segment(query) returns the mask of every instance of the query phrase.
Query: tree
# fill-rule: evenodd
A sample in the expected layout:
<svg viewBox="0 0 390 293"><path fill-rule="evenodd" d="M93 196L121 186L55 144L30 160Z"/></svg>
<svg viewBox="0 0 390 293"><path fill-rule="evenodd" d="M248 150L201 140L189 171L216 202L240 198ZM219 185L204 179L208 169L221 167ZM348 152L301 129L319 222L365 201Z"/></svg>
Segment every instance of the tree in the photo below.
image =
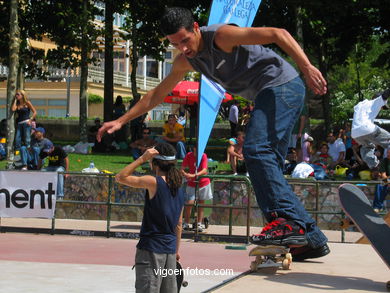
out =
<svg viewBox="0 0 390 293"><path fill-rule="evenodd" d="M87 142L87 90L88 64L92 63L96 60L90 56L91 52L98 49L96 41L101 32L94 23L95 15L99 14L100 10L94 5L94 1L86 0L75 0L70 2L65 0L58 0L49 3L45 6L41 6L40 12L36 12L38 21L44 24L48 36L57 46L57 48L49 51L46 57L47 63L53 66L66 69L70 68L75 69L80 67L80 91L79 96L80 102L79 117L80 141ZM42 2L38 0L30 0L37 5L42 5ZM46 15L47 11L51 11L49 19Z"/></svg>
<svg viewBox="0 0 390 293"><path fill-rule="evenodd" d="M11 0L10 3L9 33L9 56L8 61L9 67L9 71L7 83L7 169L11 169L13 164L14 155L13 150L13 145L15 129L14 124L14 114L11 108L12 103L15 96L16 90L16 85L18 69L19 61L20 37L19 23L18 16L18 0Z"/></svg>
<svg viewBox="0 0 390 293"><path fill-rule="evenodd" d="M374 1L363 0L357 1L342 0L332 3L316 0L311 1L295 0L285 0L281 1L263 0L259 12L255 21L256 25L276 26L285 28L294 35L297 21L296 12L296 8L300 7L299 20L302 24L303 43L307 54L312 61L320 70L324 74L325 79L329 80L334 68L340 64L345 65L347 59L351 52L355 50L356 44L369 44L369 40L372 35L380 33L382 37L388 35L388 21L382 11L390 10L384 0ZM330 84L328 93L321 98L323 116L325 120L326 129L329 129L331 124L331 100L334 94L333 89L337 88L337 84Z"/></svg>
<svg viewBox="0 0 390 293"><path fill-rule="evenodd" d="M128 33L121 36L126 40L130 40L131 44L131 48L130 61L132 69L131 76L131 85L133 97L138 95L136 77L139 56L148 56L158 61L162 61L168 44L160 30L159 23L161 15L165 7L176 6L185 7L195 12L196 17L201 17L203 21L206 19L205 15L205 11L210 4L210 1L203 0L194 2L193 1L155 0L147 1L135 0L130 2L126 8L126 19L125 26L122 28Z"/></svg>
<svg viewBox="0 0 390 293"><path fill-rule="evenodd" d="M114 87L113 76L114 72L113 67L113 26L115 6L114 5L114 0L105 0L105 25L104 36L105 34L104 42L105 46L104 57L105 55L104 63L105 67L104 68L104 121L111 121L113 113L113 97Z"/></svg>
<svg viewBox="0 0 390 293"><path fill-rule="evenodd" d="M363 99L370 99L374 94L382 91L388 87L386 83L390 78L390 71L379 68L372 65L377 59L381 55L388 50L390 44L381 44L380 40L377 36L373 36L371 41L370 49L360 49L360 51L353 51L347 59L346 65L339 65L335 66L333 71L329 78L330 83L338 85L335 89L331 103L332 110L331 115L331 119L334 124L341 124L353 117L353 108L357 103ZM390 118L388 111L380 111L380 117L385 118ZM360 84L361 88L360 93L356 84ZM357 68L356 63L359 62L358 70L359 74L356 73ZM359 77L359 82L355 81ZM357 47L361 47L358 43Z"/></svg>

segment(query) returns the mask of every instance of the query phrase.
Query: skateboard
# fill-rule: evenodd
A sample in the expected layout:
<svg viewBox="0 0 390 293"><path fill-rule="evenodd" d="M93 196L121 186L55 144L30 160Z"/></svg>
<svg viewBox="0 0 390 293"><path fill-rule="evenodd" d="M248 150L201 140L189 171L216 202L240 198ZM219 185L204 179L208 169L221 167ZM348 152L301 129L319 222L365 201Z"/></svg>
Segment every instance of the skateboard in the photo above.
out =
<svg viewBox="0 0 390 293"><path fill-rule="evenodd" d="M177 292L179 293L181 288L181 286L186 287L188 286L188 282L186 281L184 281L184 270L183 270L181 265L177 260L176 265L176 269L179 270L180 273L176 275L177 287Z"/></svg>
<svg viewBox="0 0 390 293"><path fill-rule="evenodd" d="M348 217L354 222L356 226L361 232L367 238L378 254L390 269L390 247L388 241L390 234L390 228L381 216L374 212L370 202L364 193L357 186L350 184L342 184L339 188L339 197L342 208Z"/></svg>
<svg viewBox="0 0 390 293"><path fill-rule="evenodd" d="M284 270L288 270L292 262L292 256L289 252L290 248L283 246L268 245L266 246L256 246L249 252L249 256L256 256L255 260L251 262L250 268L252 272L264 269L268 271L275 272L280 268Z"/></svg>

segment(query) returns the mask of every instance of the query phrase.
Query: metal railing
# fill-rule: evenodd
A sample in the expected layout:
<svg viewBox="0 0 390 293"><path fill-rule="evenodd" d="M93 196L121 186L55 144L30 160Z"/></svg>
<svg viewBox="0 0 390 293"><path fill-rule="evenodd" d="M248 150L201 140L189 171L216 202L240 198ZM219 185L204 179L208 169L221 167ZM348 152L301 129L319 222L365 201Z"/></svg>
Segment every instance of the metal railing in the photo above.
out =
<svg viewBox="0 0 390 293"><path fill-rule="evenodd" d="M48 80L64 80L69 77L75 78L76 77L80 77L80 73L78 68L75 70L71 70L49 66L48 69L49 75ZM146 77L142 75L137 74L136 78L138 87L144 90L149 90L157 86L161 81L160 79L151 77ZM104 68L96 66L90 65L88 68L88 81L98 83L104 83ZM125 72L114 71L114 84L119 85L125 87L130 87L130 74L127 78ZM0 64L0 78L8 78L8 67Z"/></svg>
<svg viewBox="0 0 390 293"><path fill-rule="evenodd" d="M228 235L214 234L199 234L197 230L192 234L195 241L227 241L225 240L249 243L251 220L251 210L260 208L256 205L252 205L250 198L251 186L249 178L245 176L217 175L206 175L201 177L207 177L214 181L230 181L230 199L229 204L200 204L196 199L193 205L186 204L186 206L194 206L197 215L199 208L224 209L229 209L228 230ZM103 201L57 200L57 203L75 204L73 205L82 204L106 206L107 210L107 214L105 219L106 223L106 230L104 233L106 237L115 237L115 233L111 233L111 213L113 207L118 206L132 208L141 208L145 205L142 203L121 203L112 201L113 196L114 174L97 174L75 173L69 172L65 174L77 176L91 176L104 178L108 178L108 186L107 199ZM347 182L344 181L320 180L322 181L299 179L288 179L289 184L293 186L298 185L315 185L315 196L314 209L306 211L312 214L318 223L318 215L340 215L341 219L346 216L341 209L337 212L333 211L324 211L320 209L320 193L321 185L339 185ZM234 205L232 198L232 184L235 180L245 184L248 192L248 202L244 205ZM234 226L232 214L233 210L241 210L246 211L246 235L233 235L233 226ZM353 184L372 185L382 183L379 181L352 181ZM50 234L56 234L56 216L54 216L51 222ZM341 242L345 242L345 231L341 228ZM6 232L8 228L1 225L1 218L0 221L0 228L2 232ZM137 238L137 235L133 235L132 238Z"/></svg>

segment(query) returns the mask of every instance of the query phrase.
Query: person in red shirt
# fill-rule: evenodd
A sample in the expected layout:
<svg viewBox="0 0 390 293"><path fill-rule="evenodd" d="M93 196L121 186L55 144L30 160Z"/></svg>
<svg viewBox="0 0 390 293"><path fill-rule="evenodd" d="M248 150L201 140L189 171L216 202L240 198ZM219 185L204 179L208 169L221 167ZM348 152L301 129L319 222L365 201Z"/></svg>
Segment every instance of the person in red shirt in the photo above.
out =
<svg viewBox="0 0 390 293"><path fill-rule="evenodd" d="M196 180L198 176L206 175L208 172L208 160L207 156L204 152L201 159L200 166L196 169L196 147L193 147L193 151L186 154L181 167L181 171L183 175L187 181L187 185L185 195L186 204L194 204L195 200L195 196ZM198 184L198 195L197 199L200 204L203 204L207 200L212 199L212 193L211 186L209 178L200 178ZM194 229L198 229L198 232L202 232L206 228L202 223L204 212L202 207L199 207L197 217L197 227L191 227ZM183 229L188 230L190 229L189 224L192 206L185 206L184 215Z"/></svg>

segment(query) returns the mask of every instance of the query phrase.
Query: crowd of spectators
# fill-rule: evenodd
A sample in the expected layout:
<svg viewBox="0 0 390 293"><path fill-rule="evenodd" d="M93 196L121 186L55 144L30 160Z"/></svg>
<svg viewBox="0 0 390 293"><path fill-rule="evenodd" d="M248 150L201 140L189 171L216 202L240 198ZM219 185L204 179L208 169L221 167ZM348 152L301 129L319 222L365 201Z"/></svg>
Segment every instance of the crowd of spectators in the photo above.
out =
<svg viewBox="0 0 390 293"><path fill-rule="evenodd" d="M377 180L380 176L379 169L370 169L362 158L360 153L361 145L350 137L350 124L346 124L344 128L337 131L332 131L327 134L326 140L316 139L304 132L300 137L300 143L296 143L297 147L289 147L288 154L285 163L284 170L284 174L294 176L294 169L302 167L299 165L305 164L309 165L313 168L313 172L304 175L298 172L297 177L304 178L311 176L317 177L315 172L318 165L322 168L326 175L322 179L337 178L341 180L344 179ZM377 144L375 154L380 161L383 161L385 150Z"/></svg>

